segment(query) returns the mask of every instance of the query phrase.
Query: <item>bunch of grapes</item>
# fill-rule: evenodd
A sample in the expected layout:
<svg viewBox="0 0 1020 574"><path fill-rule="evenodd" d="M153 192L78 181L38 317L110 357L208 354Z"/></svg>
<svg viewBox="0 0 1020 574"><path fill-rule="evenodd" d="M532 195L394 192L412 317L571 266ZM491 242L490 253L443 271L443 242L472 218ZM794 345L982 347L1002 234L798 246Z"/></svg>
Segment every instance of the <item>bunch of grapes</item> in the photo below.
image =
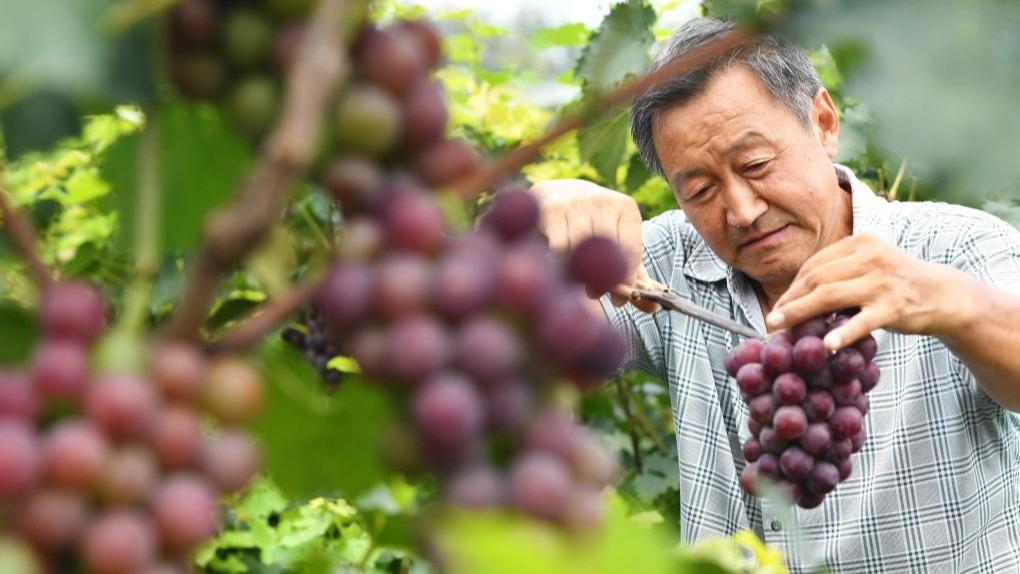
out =
<svg viewBox="0 0 1020 574"><path fill-rule="evenodd" d="M755 495L760 479L776 480L794 502L804 508L816 508L838 484L849 477L852 471L851 454L858 452L867 438L862 419L869 410L868 392L878 383L879 369L872 360L877 352L876 340L869 335L851 346L830 355L823 342L826 333L850 320L848 314L841 313L831 317L814 318L776 335L767 344L755 339L746 340L731 351L726 360L726 371L736 379L749 408L749 429L753 435L743 444L743 454L748 463L739 478L743 489Z"/></svg>
<svg viewBox="0 0 1020 574"><path fill-rule="evenodd" d="M342 372L327 366L330 360L342 354L340 349L330 338L326 330L324 319L316 310L310 309L305 312L299 320L300 326L291 326L284 329L281 336L284 340L302 352L319 373L328 389L335 389L342 379Z"/></svg>
<svg viewBox="0 0 1020 574"><path fill-rule="evenodd" d="M407 419L386 435L385 457L403 470L426 467L440 477L447 501L468 506L512 506L535 517L580 527L597 522L600 490L614 478L616 462L569 414L553 405L554 384L566 379L587 390L617 370L625 350L620 335L584 305L579 284L592 296L602 295L625 278L628 264L617 246L607 239L590 238L562 261L552 256L537 230L538 205L522 188L502 191L478 229L457 233L449 224L435 192L477 169L481 157L468 142L445 135L448 116L443 90L429 74L441 60L441 38L427 22L402 20L383 26L367 22L354 31L348 48L353 70L328 113L328 143L313 176L340 205L345 223L337 258L314 299L314 310L322 317L333 349L344 349L356 359L365 376L402 396ZM185 0L172 11L171 33L176 83L184 94L202 98L223 98L240 129L257 137L265 131L269 113L248 113L277 98L279 78L293 57L306 10L281 16L269 2L232 3L209 0ZM216 68L218 82L195 82L191 72Z"/></svg>
<svg viewBox="0 0 1020 574"><path fill-rule="evenodd" d="M94 288L82 282L59 282L47 286L38 309L43 338L27 371L7 370L0 373L0 509L4 531L25 541L35 552L43 571L86 571L98 574L186 572L186 554L217 530L219 522L218 495L242 488L259 468L256 445L236 425L250 418L262 404L260 376L238 357L207 358L192 345L162 342L154 350L148 375L89 372L89 349L104 328L106 306ZM213 430L204 429L202 410L222 423Z"/></svg>

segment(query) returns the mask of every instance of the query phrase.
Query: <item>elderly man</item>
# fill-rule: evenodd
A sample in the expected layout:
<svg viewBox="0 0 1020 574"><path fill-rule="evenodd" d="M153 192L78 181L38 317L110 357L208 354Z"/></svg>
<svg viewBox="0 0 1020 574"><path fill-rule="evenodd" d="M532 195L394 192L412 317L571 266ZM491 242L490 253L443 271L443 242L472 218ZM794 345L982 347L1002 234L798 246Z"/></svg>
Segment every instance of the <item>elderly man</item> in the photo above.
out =
<svg viewBox="0 0 1020 574"><path fill-rule="evenodd" d="M847 168L832 163L838 149L839 117L831 99L802 50L768 38L756 38L726 56L648 92L633 102L631 132L647 164L669 181L680 208L643 223L636 203L626 195L577 180L539 182L532 190L541 201L543 227L554 247L568 248L592 232L615 237L633 261L631 285L646 278L666 284L678 295L765 332L836 310L859 306L860 313L824 341L834 351L874 330L882 378L871 394L871 410L865 421L869 441L853 459L854 473L816 509L792 511L810 550L839 572L1000 572L1020 570L1020 284L1020 233L1000 220L977 210L933 202L897 203L878 197ZM630 339L629 365L668 381L675 418L681 481L681 536L687 541L749 528L786 553L795 572L812 567L792 546L788 528L775 507L740 490L737 478L744 465L740 444L748 437L748 411L722 362L738 338L718 328L663 309L647 313L624 303L625 286L596 306ZM727 32L730 24L699 18L679 28L655 62L657 67Z"/></svg>

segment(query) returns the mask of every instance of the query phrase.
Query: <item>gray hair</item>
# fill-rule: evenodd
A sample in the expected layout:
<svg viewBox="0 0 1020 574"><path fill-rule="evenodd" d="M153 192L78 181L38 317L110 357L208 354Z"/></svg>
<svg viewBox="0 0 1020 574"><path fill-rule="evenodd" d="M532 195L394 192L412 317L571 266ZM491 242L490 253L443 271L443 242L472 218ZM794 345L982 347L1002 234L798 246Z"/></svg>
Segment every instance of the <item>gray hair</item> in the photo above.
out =
<svg viewBox="0 0 1020 574"><path fill-rule="evenodd" d="M809 114L813 99L822 83L805 51L797 46L767 35L760 35L746 42L735 49L647 91L633 101L630 116L630 126L633 139L645 164L656 174L663 175L663 170L653 142L653 126L658 113L670 107L690 100L702 92L715 74L734 63L743 63L756 74L773 97L797 116L807 128L810 124ZM735 24L708 18L696 18L687 22L674 32L651 66L653 71L673 60L720 37L735 28Z"/></svg>

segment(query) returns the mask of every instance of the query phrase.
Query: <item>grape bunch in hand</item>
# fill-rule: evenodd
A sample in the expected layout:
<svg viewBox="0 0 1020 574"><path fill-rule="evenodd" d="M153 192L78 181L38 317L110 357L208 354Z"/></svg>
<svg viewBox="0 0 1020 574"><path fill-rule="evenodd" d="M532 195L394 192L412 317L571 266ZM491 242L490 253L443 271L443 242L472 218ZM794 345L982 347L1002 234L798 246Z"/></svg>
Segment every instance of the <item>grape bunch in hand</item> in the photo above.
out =
<svg viewBox="0 0 1020 574"><path fill-rule="evenodd" d="M817 317L778 334L765 343L756 339L746 340L731 350L726 359L727 373L735 378L749 409L749 429L752 435L741 447L747 463L740 476L740 486L749 493L758 494L761 479L775 481L795 503L804 508L815 508L824 501L825 496L850 476L852 469L851 455L859 451L867 438L863 420L870 407L868 393L878 383L879 369L873 360L877 352L876 341L871 335L831 355L822 341L826 333L846 322L850 316L840 313L832 317Z"/></svg>

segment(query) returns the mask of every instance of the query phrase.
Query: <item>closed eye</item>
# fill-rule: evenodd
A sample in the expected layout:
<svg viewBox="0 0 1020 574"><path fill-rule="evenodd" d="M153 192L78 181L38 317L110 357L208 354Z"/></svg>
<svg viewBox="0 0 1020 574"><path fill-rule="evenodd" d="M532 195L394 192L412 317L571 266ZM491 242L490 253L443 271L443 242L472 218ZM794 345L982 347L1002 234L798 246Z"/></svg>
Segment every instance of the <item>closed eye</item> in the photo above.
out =
<svg viewBox="0 0 1020 574"><path fill-rule="evenodd" d="M754 162L745 166L744 171L746 173L750 173L759 171L769 164L769 160L761 160L763 161Z"/></svg>

